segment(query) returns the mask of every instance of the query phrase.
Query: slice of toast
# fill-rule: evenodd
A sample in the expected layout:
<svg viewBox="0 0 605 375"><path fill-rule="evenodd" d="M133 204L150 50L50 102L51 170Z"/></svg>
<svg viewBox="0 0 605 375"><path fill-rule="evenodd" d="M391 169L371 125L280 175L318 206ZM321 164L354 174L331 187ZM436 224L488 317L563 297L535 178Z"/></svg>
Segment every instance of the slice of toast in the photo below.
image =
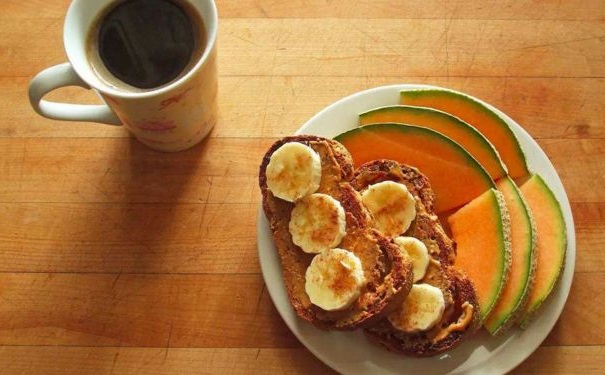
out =
<svg viewBox="0 0 605 375"><path fill-rule="evenodd" d="M455 244L446 234L433 210L433 202L434 196L427 178L416 169L390 160L378 160L364 164L356 170L351 183L358 191L362 191L372 184L388 180L405 184L416 200L416 217L405 235L414 237L422 241L427 247L431 259L426 274L419 282L438 287L442 291L445 302L445 309L441 320L432 328L426 331L417 333L405 333L395 328L388 319L384 319L374 326L366 329L366 334L374 341L392 351L414 356L433 356L448 350L460 342L465 337L475 332L479 326L479 308L473 283L467 277L452 267L456 255Z"/></svg>
<svg viewBox="0 0 605 375"><path fill-rule="evenodd" d="M370 214L362 204L360 194L348 182L353 175L353 166L350 154L342 145L335 141L315 136L294 136L281 139L272 145L264 157L259 170L259 184L263 199L263 208L269 223L282 266L284 280L290 302L298 316L323 329L333 329L348 330L371 325L400 305L411 288L413 275L411 261L398 246L372 228ZM366 282L359 297L347 308L341 311L326 311L312 304L305 290L305 273L314 255L306 253L293 243L288 227L293 203L275 197L268 188L267 183L266 169L272 154L281 146L288 142L298 142L309 146L320 156L322 175L318 192L330 195L341 203L345 211L346 219L346 233L338 247L352 251L361 261Z"/></svg>
<svg viewBox="0 0 605 375"><path fill-rule="evenodd" d="M471 336L479 327L478 304L474 288L470 279L452 267L446 266L440 271L441 275L433 281L427 281L428 284L441 287L446 300L446 309L441 320L435 327L428 331L415 334L407 334L395 329L386 318L372 327L365 330L366 335L373 341L391 351L411 356L422 357L435 356L451 349L462 342L464 338ZM470 310L467 306L473 306ZM447 288L443 289L446 284Z"/></svg>
<svg viewBox="0 0 605 375"><path fill-rule="evenodd" d="M415 219L406 233L406 236L415 237L424 241L431 256L444 264L453 265L456 255L455 244L444 231L437 216L433 212L434 194L427 177L414 168L389 160L375 160L360 166L355 172L351 182L354 188L361 191L372 184L388 180L404 184L417 201L416 210L417 214Z"/></svg>

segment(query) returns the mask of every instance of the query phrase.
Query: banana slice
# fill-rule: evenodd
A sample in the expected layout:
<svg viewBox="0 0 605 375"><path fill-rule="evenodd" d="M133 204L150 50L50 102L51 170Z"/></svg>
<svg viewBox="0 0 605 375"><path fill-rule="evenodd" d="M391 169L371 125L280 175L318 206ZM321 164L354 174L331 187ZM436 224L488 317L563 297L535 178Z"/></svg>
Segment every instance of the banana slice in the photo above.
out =
<svg viewBox="0 0 605 375"><path fill-rule="evenodd" d="M321 177L321 160L319 155L310 147L298 142L289 142L278 148L271 156L266 169L267 182L267 186L273 195L284 200L291 202L313 193L319 188Z"/></svg>
<svg viewBox="0 0 605 375"><path fill-rule="evenodd" d="M289 231L292 237L293 243L302 248L302 250L308 253L320 253L327 249L336 247L340 243L346 232L346 221L345 212L340 202L326 194L316 193L305 197L297 201L291 213L291 217L289 223Z"/></svg>
<svg viewBox="0 0 605 375"><path fill-rule="evenodd" d="M401 308L390 314L388 318L393 327L406 333L414 333L428 330L435 326L442 318L445 307L445 302L443 294L439 288L426 284L414 284L410 292L406 298Z"/></svg>
<svg viewBox="0 0 605 375"><path fill-rule="evenodd" d="M377 229L381 231L387 236L394 237L404 233L409 227L416 215L415 200L405 185L390 181L385 181L371 185L362 193L362 201L372 214L375 220Z"/></svg>
<svg viewBox="0 0 605 375"><path fill-rule="evenodd" d="M311 301L315 305L327 311L338 311L346 308L358 298L365 283L364 273L360 259L353 253L347 250L338 248L329 249L314 257L306 272L305 290Z"/></svg>
<svg viewBox="0 0 605 375"><path fill-rule="evenodd" d="M422 279L425 275L430 261L430 257L426 245L418 239L414 237L406 237L402 236L394 239L394 242L407 252L411 259L413 264L413 281L414 283Z"/></svg>

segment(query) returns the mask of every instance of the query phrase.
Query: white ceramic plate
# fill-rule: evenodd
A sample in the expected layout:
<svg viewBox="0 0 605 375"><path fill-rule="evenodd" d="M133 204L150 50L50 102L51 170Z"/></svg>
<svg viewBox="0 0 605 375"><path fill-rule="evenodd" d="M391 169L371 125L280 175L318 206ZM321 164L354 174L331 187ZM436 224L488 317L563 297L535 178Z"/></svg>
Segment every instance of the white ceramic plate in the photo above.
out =
<svg viewBox="0 0 605 375"><path fill-rule="evenodd" d="M518 138L525 153L531 170L540 174L548 184L560 202L567 229L567 245L566 264L560 281L537 317L525 331L513 329L500 337L493 338L483 330L454 349L439 357L420 359L396 355L370 343L361 332L323 332L298 318L290 306L283 281L280 263L271 236L267 221L261 208L259 212L257 231L259 258L264 279L273 302L287 325L300 341L318 358L338 372L345 374L441 374L445 373L466 374L495 374L508 372L526 359L546 337L556 322L563 308L571 286L575 263L575 234L571 209L563 186L552 164L539 146L523 128L505 114L482 101L506 120ZM342 132L353 128L357 125L359 113L380 106L397 104L401 89L428 88L432 86L404 84L380 87L357 93L335 102L318 113L298 130L296 134L312 134L331 138Z"/></svg>

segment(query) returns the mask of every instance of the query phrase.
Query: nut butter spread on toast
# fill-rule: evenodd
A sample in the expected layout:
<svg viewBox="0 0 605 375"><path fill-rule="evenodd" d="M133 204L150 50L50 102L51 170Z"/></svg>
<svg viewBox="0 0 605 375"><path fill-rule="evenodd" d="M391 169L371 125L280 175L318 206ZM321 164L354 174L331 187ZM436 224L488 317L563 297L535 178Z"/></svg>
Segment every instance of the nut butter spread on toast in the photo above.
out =
<svg viewBox="0 0 605 375"><path fill-rule="evenodd" d="M456 253L455 244L446 234L433 210L433 194L428 179L416 169L390 160L376 160L360 166L355 172L351 182L358 191L363 191L371 185L385 181L392 181L404 184L416 199L416 216L411 225L404 235L418 239L426 245L430 258L429 264L423 277L413 285L426 286L443 297L439 300L440 314L427 326L418 325L422 318L426 319L428 314L420 314L417 309L423 304L421 300L415 305L410 303L413 293L401 304L399 308L375 325L366 329L366 333L371 340L392 351L413 356L433 356L450 349L477 330L479 319L477 298L473 284L465 275L453 268ZM435 311L429 311L431 319L435 318ZM409 315L416 313L412 320Z"/></svg>
<svg viewBox="0 0 605 375"><path fill-rule="evenodd" d="M412 283L412 265L410 259L400 248L374 228L371 223L372 217L362 203L360 193L348 182L353 176L353 164L349 153L342 145L335 141L315 136L293 136L281 139L272 145L264 157L259 169L259 183L263 200L263 209L268 220L283 270L283 276L290 302L298 316L323 329L334 329L347 330L369 326L377 322L400 305L410 290ZM345 233L337 247L346 250L359 260L363 269L364 282L354 300L344 308L331 311L325 310L312 303L305 287L307 271L316 254L306 252L300 247L294 244L289 227L292 211L299 200L290 201L276 197L268 186L267 170L273 154L284 145L292 142L297 142L309 147L319 156L321 163L321 178L317 190L308 193L326 194L338 201L344 210L346 225Z"/></svg>

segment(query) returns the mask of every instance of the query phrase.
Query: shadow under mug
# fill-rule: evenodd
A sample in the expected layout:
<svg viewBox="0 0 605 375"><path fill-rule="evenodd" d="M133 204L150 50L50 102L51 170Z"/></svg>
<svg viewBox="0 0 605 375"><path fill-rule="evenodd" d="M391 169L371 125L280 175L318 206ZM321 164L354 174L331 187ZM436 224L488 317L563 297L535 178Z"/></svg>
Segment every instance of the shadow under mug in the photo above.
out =
<svg viewBox="0 0 605 375"><path fill-rule="evenodd" d="M73 0L66 15L63 33L64 45L69 62L50 67L36 75L30 83L29 92L30 103L36 112L45 117L58 120L98 122L113 125L124 125L141 142L155 150L171 152L184 150L195 145L205 138L215 125L217 117L217 97L218 89L216 40L218 28L218 16L216 6L213 0L188 0L191 8L199 13L204 24L206 40L205 48L199 59L188 72L174 82L156 89L144 91L128 91L114 88L97 76L88 60L87 43L89 32L98 17L117 0ZM97 105L87 105L52 102L42 99L46 94L58 88L66 86L77 86L96 91L105 104Z"/></svg>

